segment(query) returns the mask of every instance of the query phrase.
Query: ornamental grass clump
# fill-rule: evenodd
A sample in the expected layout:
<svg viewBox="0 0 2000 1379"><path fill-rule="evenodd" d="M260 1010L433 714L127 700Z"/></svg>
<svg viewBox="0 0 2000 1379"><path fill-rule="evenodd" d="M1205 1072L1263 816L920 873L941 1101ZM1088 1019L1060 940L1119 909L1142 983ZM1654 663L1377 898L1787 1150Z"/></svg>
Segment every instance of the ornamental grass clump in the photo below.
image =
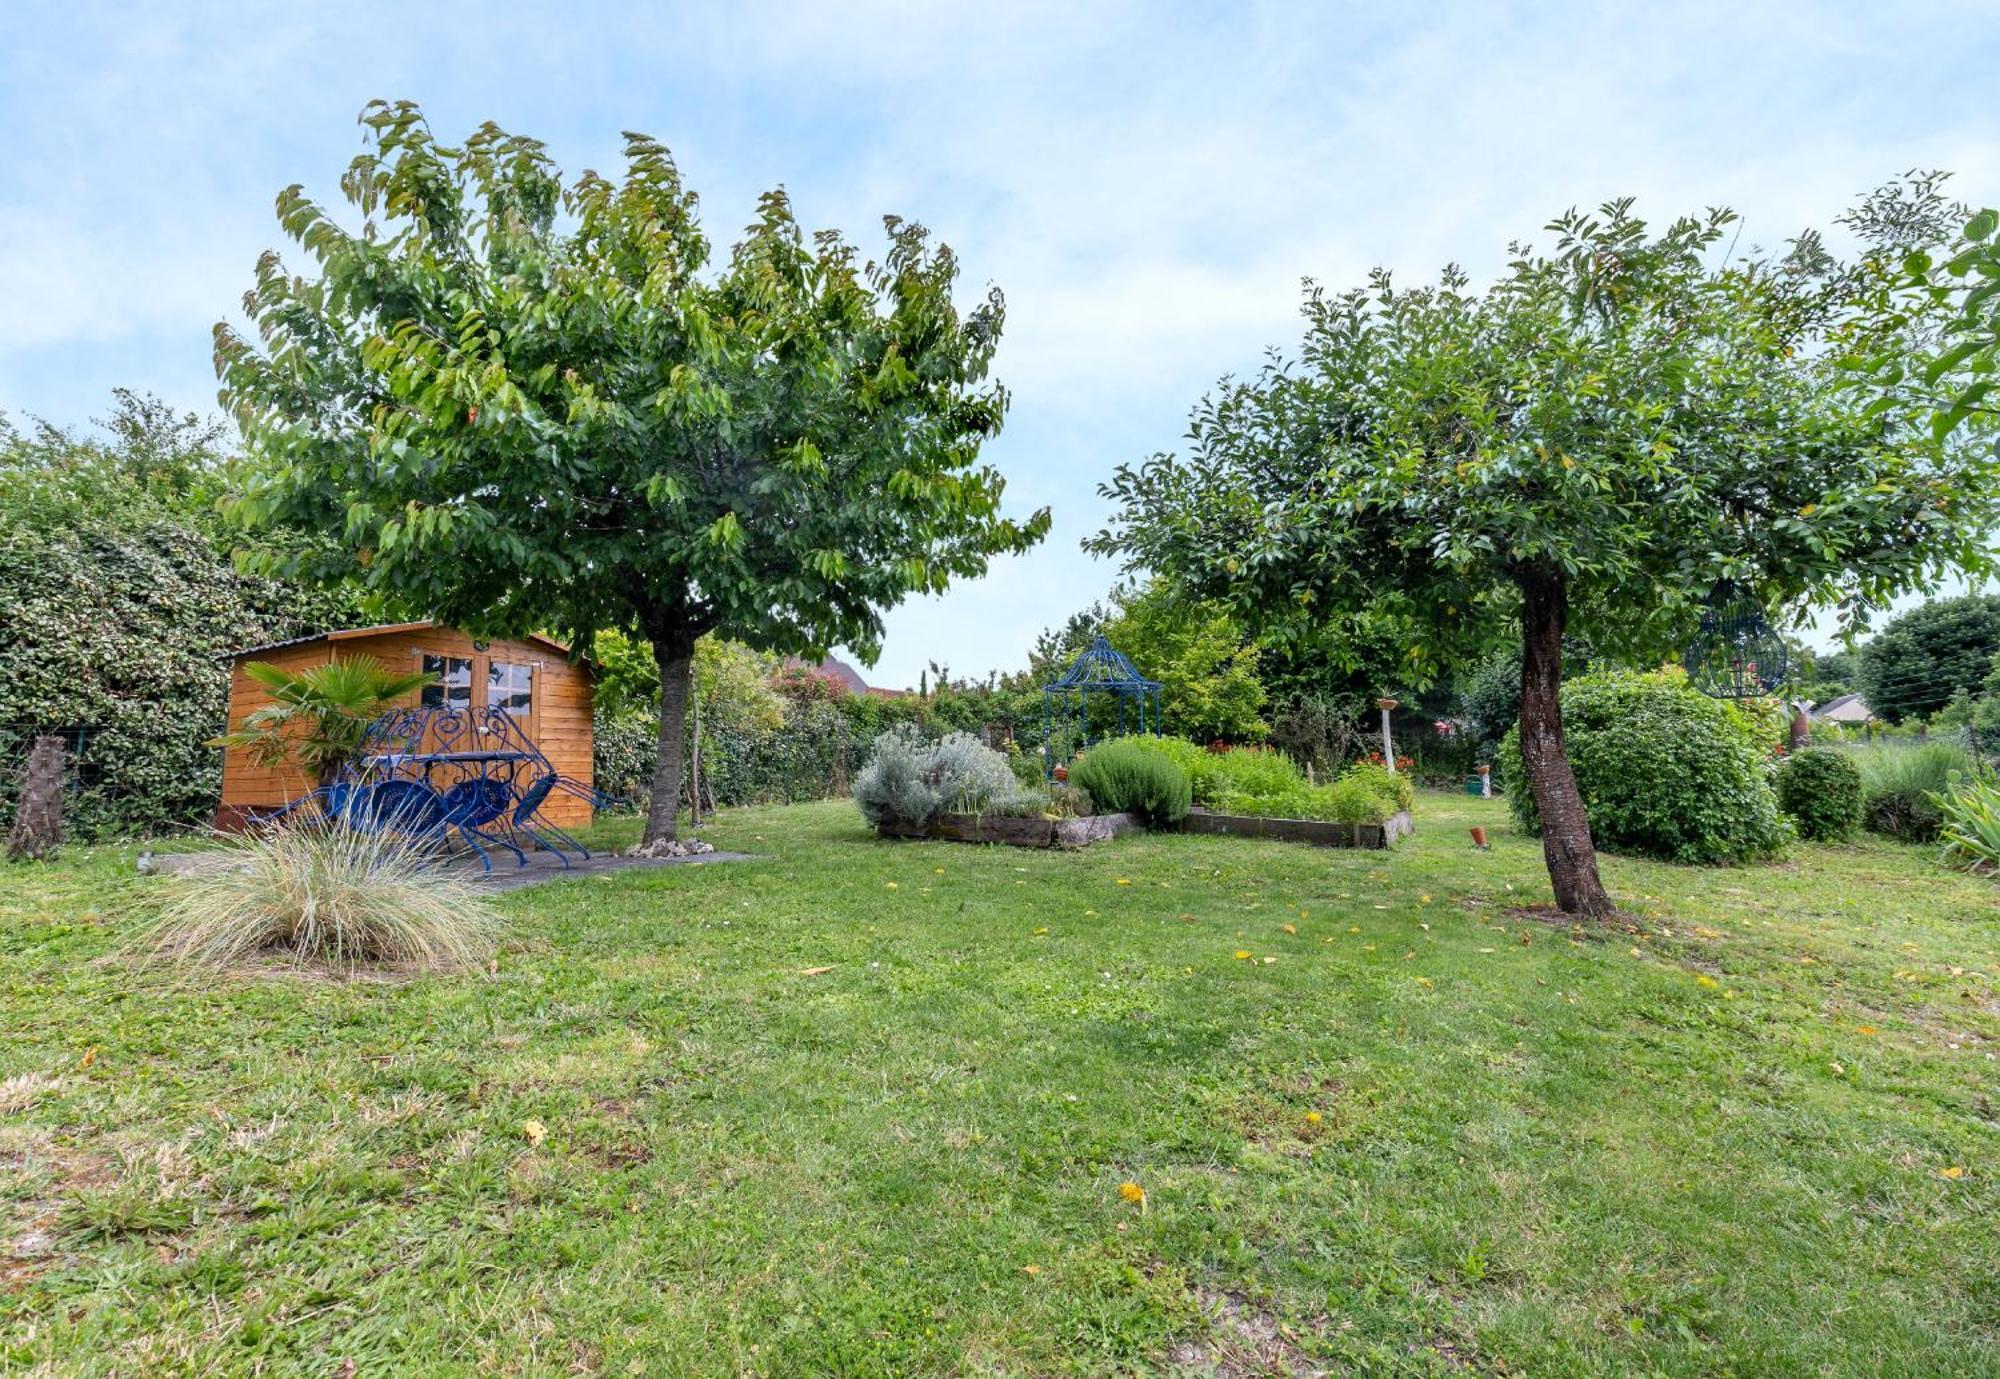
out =
<svg viewBox="0 0 2000 1379"><path fill-rule="evenodd" d="M1188 772L1154 746L1155 740L1126 738L1110 741L1092 748L1071 768L1069 782L1083 790L1098 809L1111 813L1128 812L1138 815L1151 827L1175 823L1186 817L1191 805L1191 786Z"/></svg>
<svg viewBox="0 0 2000 1379"><path fill-rule="evenodd" d="M1937 801L1951 792L1953 774L1972 778L1982 774L1982 764L1973 753L1957 743L1933 742L1922 744L1876 744L1853 749L1851 754L1862 776L1865 826L1871 831L1909 842L1926 843L1937 840L1944 822L1944 812Z"/></svg>
<svg viewBox="0 0 2000 1379"><path fill-rule="evenodd" d="M470 882L441 870L434 855L396 835L356 830L342 823L300 822L241 837L216 850L212 864L170 879L164 906L135 941L144 959L215 971L265 957L348 972L367 963L450 970L473 965L491 956L505 921Z"/></svg>
<svg viewBox="0 0 2000 1379"><path fill-rule="evenodd" d="M1835 748L1804 748L1781 763L1774 778L1780 807L1792 818L1802 838L1814 841L1836 841L1851 836L1862 823L1864 798L1862 772L1849 755Z"/></svg>

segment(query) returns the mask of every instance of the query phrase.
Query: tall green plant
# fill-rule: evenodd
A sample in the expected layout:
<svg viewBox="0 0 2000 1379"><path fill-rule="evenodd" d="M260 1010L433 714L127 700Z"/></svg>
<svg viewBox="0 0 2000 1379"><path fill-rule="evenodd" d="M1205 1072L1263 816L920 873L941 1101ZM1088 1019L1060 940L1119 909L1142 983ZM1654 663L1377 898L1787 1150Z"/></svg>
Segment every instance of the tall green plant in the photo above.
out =
<svg viewBox="0 0 2000 1379"><path fill-rule="evenodd" d="M691 666L698 638L715 630L766 652L817 657L837 642L869 657L880 642L884 609L984 572L991 556L1028 550L1047 532L1046 510L1018 522L1002 514L1003 479L978 456L1002 423L1008 396L987 374L1005 316L997 289L963 312L953 298L959 263L918 224L886 217L887 254L871 263L834 232L804 233L783 191L769 192L725 263L713 267L693 195L660 142L628 134L622 177L562 176L539 142L485 125L458 147L437 141L415 105L373 103L363 117L369 145L340 182L360 225L346 225L291 186L277 200L281 224L312 264L300 274L266 254L247 302L258 340L216 327L221 390L256 464L231 512L246 525L340 532L341 549L290 559L288 569L359 581L395 602L477 632L551 628L585 648L600 629L625 629L649 644L659 679L660 737L646 840L673 836Z"/></svg>
<svg viewBox="0 0 2000 1379"><path fill-rule="evenodd" d="M435 681L427 672L394 672L367 655L295 670L255 661L244 664L244 673L271 691L274 702L249 714L239 728L210 740L209 746L246 748L261 763L273 766L290 759L316 784L330 783L358 752L370 723L402 697Z"/></svg>

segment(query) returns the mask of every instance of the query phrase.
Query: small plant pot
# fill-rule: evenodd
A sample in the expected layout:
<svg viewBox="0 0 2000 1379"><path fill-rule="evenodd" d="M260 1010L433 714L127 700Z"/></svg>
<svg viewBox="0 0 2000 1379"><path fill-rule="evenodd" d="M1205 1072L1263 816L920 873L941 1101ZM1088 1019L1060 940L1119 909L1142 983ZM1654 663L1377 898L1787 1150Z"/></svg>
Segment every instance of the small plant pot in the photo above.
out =
<svg viewBox="0 0 2000 1379"><path fill-rule="evenodd" d="M1472 826L1469 830L1475 847L1480 850L1487 850L1489 846L1486 830L1483 826Z"/></svg>
<svg viewBox="0 0 2000 1379"><path fill-rule="evenodd" d="M1053 777L1057 782L1067 783L1069 773L1067 765L1057 765L1053 771Z"/></svg>

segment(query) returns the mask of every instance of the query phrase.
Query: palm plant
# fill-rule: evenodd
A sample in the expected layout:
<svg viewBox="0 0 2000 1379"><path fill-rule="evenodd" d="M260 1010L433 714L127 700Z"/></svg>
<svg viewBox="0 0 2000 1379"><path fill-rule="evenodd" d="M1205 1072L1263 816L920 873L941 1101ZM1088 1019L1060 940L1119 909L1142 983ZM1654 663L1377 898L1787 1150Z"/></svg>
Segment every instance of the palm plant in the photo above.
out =
<svg viewBox="0 0 2000 1379"><path fill-rule="evenodd" d="M244 672L271 691L274 702L249 714L239 728L209 741L210 746L247 748L259 763L272 766L291 758L316 785L330 784L359 750L369 725L398 699L435 681L427 672L394 672L372 657L362 656L291 671L266 662L246 662Z"/></svg>

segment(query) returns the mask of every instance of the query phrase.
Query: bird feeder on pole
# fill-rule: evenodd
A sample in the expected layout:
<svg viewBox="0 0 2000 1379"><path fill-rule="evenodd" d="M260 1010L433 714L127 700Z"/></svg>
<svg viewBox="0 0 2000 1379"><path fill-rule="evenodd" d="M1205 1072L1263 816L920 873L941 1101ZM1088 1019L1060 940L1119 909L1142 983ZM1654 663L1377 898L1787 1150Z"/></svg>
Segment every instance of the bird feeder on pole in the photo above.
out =
<svg viewBox="0 0 2000 1379"><path fill-rule="evenodd" d="M1392 697L1383 696L1376 701L1381 711L1382 750L1384 763L1390 773L1394 773L1396 769L1391 726L1391 711L1398 706L1398 700Z"/></svg>

